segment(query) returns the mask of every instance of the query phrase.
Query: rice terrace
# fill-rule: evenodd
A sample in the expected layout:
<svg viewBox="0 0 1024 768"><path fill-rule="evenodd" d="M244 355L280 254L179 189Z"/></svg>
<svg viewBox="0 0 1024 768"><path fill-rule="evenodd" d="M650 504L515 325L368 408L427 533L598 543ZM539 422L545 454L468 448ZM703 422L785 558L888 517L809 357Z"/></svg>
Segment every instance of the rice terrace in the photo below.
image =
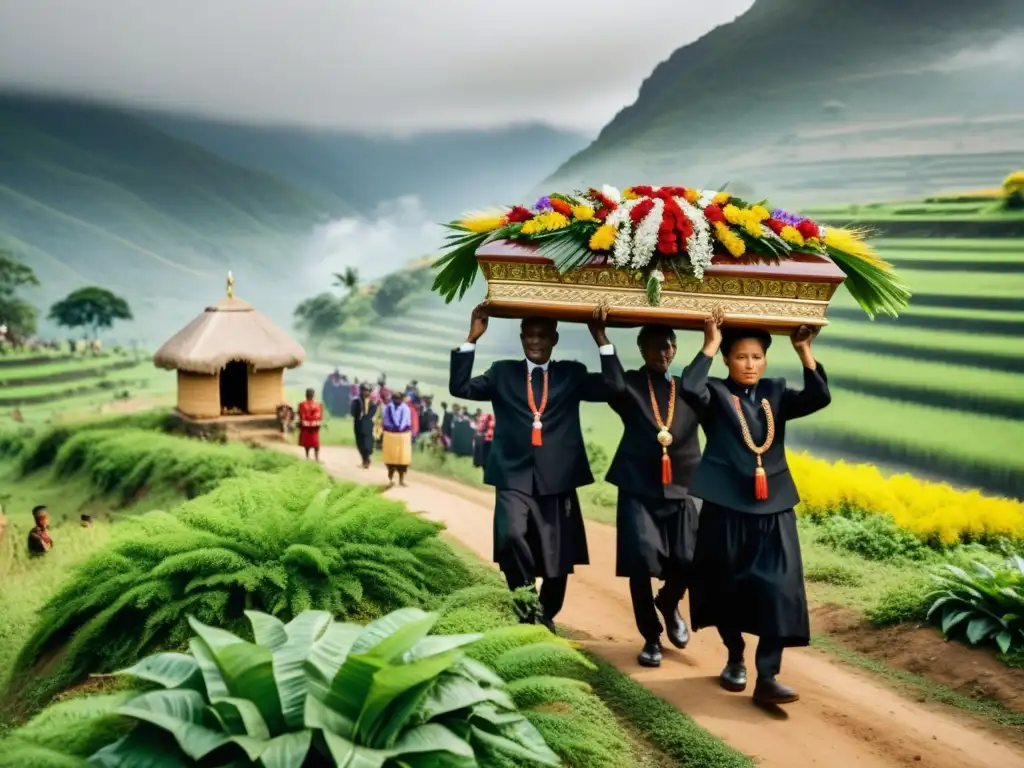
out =
<svg viewBox="0 0 1024 768"><path fill-rule="evenodd" d="M626 13L536 4L520 14L559 32L516 37L480 15L415 5L277 10L253 0L245 22L187 8L140 10L112 0L102 26L120 33L94 39L84 28L38 73L28 47L42 32L69 40L68 14L0 10L11 90L0 90L0 768L557 768L1010 768L1024 765L1024 135L1005 83L1024 81L1024 7L1019 2L746 0L707 9L640 1ZM645 546L656 566L629 564Z"/></svg>

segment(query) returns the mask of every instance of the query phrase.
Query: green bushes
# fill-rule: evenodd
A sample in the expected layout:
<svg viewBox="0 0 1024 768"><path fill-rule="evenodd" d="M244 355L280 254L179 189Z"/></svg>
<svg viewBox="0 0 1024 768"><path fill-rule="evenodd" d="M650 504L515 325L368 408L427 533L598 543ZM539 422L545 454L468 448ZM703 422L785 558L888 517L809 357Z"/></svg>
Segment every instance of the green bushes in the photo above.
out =
<svg viewBox="0 0 1024 768"><path fill-rule="evenodd" d="M928 618L939 624L944 635L962 636L972 645L995 643L1003 654L1024 648L1024 558L1014 556L1005 567L994 569L977 562L973 564L973 574L953 565L946 565L936 578L940 588L929 597L933 602L928 612Z"/></svg>
<svg viewBox="0 0 1024 768"><path fill-rule="evenodd" d="M15 665L20 677L28 676L41 660L59 660L63 668L54 685L84 674L125 666L141 653L183 644L189 636L187 616L235 629L245 610L259 610L287 619L313 607L344 617L368 618L405 605L425 605L471 581L461 559L436 537L442 526L409 514L401 504L383 499L376 488L334 484L317 466L292 462L291 468L277 473L255 473L223 482L214 492L185 503L172 513L155 512L128 520L110 545L71 572L63 587L41 610L36 627ZM61 450L64 457L78 450L73 438Z"/></svg>

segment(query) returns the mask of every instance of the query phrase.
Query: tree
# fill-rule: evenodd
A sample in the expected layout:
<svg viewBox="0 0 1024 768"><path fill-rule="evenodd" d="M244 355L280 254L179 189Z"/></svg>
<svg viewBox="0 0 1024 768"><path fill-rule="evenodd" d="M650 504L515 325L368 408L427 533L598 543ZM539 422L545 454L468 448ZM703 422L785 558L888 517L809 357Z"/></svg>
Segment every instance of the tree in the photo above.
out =
<svg viewBox="0 0 1024 768"><path fill-rule="evenodd" d="M406 299L414 294L429 288L429 281L431 277L429 270L404 270L387 275L382 279L373 297L373 305L376 312L383 317L393 316L404 312L407 307Z"/></svg>
<svg viewBox="0 0 1024 768"><path fill-rule="evenodd" d="M343 288L347 295L351 293L358 287L360 280L358 270L351 267L346 267L343 273L333 273L334 281L332 286Z"/></svg>
<svg viewBox="0 0 1024 768"><path fill-rule="evenodd" d="M294 313L296 327L306 335L311 342L317 345L331 334L337 332L345 318L344 301L329 292L324 292L308 299L299 304Z"/></svg>
<svg viewBox="0 0 1024 768"><path fill-rule="evenodd" d="M96 286L88 286L71 292L68 296L52 305L48 317L62 327L73 328L83 327L91 329L93 338L97 338L100 328L110 328L116 320L132 320L133 316L126 300L103 288Z"/></svg>
<svg viewBox="0 0 1024 768"><path fill-rule="evenodd" d="M5 325L10 336L17 339L32 335L36 330L38 313L35 307L23 299L18 298L17 293L21 288L38 286L40 283L32 268L18 260L8 251L0 250L0 325Z"/></svg>

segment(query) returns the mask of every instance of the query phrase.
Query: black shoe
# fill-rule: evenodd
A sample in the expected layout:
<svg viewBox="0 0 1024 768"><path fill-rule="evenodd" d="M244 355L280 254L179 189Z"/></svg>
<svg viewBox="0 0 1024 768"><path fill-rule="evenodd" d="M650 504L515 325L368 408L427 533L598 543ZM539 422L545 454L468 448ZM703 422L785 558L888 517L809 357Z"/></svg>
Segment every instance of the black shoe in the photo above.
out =
<svg viewBox="0 0 1024 768"><path fill-rule="evenodd" d="M536 623L540 624L547 628L552 634L557 634L556 628L553 619L549 618L544 611L541 609L537 611L536 618Z"/></svg>
<svg viewBox="0 0 1024 768"><path fill-rule="evenodd" d="M662 651L660 643L646 642L641 652L638 657L638 662L642 667L653 668L660 667L663 659Z"/></svg>
<svg viewBox="0 0 1024 768"><path fill-rule="evenodd" d="M667 638L672 645L679 649L684 649L689 642L690 634L686 623L680 613L677 606L665 606L659 595L655 600L656 606L662 614L665 624Z"/></svg>
<svg viewBox="0 0 1024 768"><path fill-rule="evenodd" d="M747 686L747 670L744 664L740 663L728 663L720 675L720 683L721 687L730 692L739 693L744 691Z"/></svg>
<svg viewBox="0 0 1024 768"><path fill-rule="evenodd" d="M759 678L756 683L753 695L754 701L759 704L772 705L778 705L792 703L799 700L799 695L792 689L780 683L774 678Z"/></svg>

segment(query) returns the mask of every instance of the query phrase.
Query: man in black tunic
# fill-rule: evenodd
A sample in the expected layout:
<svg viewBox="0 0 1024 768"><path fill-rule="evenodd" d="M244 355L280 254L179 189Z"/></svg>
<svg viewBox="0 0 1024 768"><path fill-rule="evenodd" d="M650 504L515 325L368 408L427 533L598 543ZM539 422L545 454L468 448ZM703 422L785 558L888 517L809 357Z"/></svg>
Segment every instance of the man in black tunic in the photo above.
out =
<svg viewBox="0 0 1024 768"><path fill-rule="evenodd" d="M380 406L373 400L371 385L367 382L360 385L359 396L351 401L350 410L353 422L355 443L361 457L363 469L369 468L374 446L374 419Z"/></svg>
<svg viewBox="0 0 1024 768"><path fill-rule="evenodd" d="M786 423L821 410L831 402L825 371L810 352L816 331L804 326L793 332L791 341L803 365L804 389L789 389L784 379L762 379L771 338L765 331L738 329L721 330L722 313L706 321L704 346L682 376L683 396L699 416L707 441L690 492L703 501L694 560L695 577L691 589L691 618L694 629L716 626L728 651L728 661L719 679L723 688L740 693L747 686L743 633L759 636L755 658L758 678L753 692L756 703L781 704L797 701L798 693L777 681L784 647L807 646L811 637L795 511L799 496L787 464L785 446ZM721 348L729 373L726 379L708 378L713 358Z"/></svg>
<svg viewBox="0 0 1024 768"><path fill-rule="evenodd" d="M538 621L554 632L553 620L563 605L568 577L576 565L589 563L586 536L576 489L593 482L582 434L579 411L581 401L608 402L610 393L623 390L622 369L603 329L606 312L598 309L589 329L599 347L602 373L592 375L581 362L551 361L551 353L559 338L555 321L541 317L522 320L520 337L526 359L496 361L483 375L472 377L475 345L489 327L486 303L474 308L467 342L452 352L449 389L452 397L491 402L495 417L494 438L485 469L484 482L496 488L494 527L494 559L505 575L510 590L533 585L537 577L544 579L540 593L540 615L526 620Z"/></svg>
<svg viewBox="0 0 1024 768"><path fill-rule="evenodd" d="M624 373L625 389L609 401L624 423L624 432L605 479L618 489L616 576L628 577L635 619L645 643L637 661L644 667L660 667L662 657L660 612L665 622L664 630L671 644L680 649L687 645L690 633L678 609L689 581L698 523L698 510L687 489L700 460L697 416L682 399L679 381L668 372L676 354L676 335L670 327L651 325L640 330L638 344L644 363L642 368ZM665 582L657 597L653 595L651 577Z"/></svg>

